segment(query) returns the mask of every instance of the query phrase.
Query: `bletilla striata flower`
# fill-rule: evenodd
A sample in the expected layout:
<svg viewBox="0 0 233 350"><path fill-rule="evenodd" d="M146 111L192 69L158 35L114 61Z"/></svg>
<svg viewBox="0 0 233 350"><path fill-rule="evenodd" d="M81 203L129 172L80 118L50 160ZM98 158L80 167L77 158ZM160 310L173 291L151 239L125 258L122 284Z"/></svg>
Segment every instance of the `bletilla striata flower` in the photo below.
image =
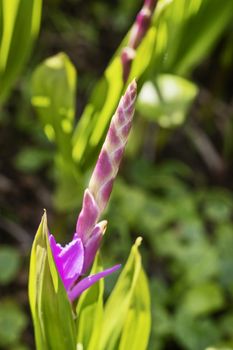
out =
<svg viewBox="0 0 233 350"><path fill-rule="evenodd" d="M66 290L71 301L75 300L81 293L100 279L112 273L120 268L120 264L96 274L84 277L91 265L99 248L102 237L106 229L107 222L103 221L99 222L100 217L108 202L111 193L114 180L117 174L131 127L137 90L135 79L128 87L125 94L121 99L117 109L111 121L109 129L104 143L100 152L99 157L87 188L84 193L82 208L77 220L76 231L71 242L64 247L57 243L53 235L49 235L50 244L55 263Z"/></svg>

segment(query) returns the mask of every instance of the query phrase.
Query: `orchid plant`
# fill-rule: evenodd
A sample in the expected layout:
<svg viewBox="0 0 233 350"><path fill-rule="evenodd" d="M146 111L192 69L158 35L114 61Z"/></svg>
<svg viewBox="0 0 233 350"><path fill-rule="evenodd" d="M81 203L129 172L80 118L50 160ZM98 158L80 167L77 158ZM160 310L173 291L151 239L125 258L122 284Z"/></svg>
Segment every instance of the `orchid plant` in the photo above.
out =
<svg viewBox="0 0 233 350"><path fill-rule="evenodd" d="M136 81L133 81L129 86L125 94L121 100L116 112L112 119L107 136L101 151L95 168L87 188L84 193L82 209L78 218L76 227L76 231L71 242L63 248L60 244L57 244L53 235L49 236L50 245L57 268L66 290L71 301L75 300L85 289L89 287L99 279L119 269L120 265L118 265L92 276L86 277L80 281L80 277L86 274L92 263L98 250L103 235L105 231L107 222L105 221L98 222L101 215L108 202L112 190L113 182L116 177L130 129L134 112L134 107L136 96Z"/></svg>
<svg viewBox="0 0 233 350"><path fill-rule="evenodd" d="M118 280L117 284L105 305L103 303L103 278L119 269L121 265L117 265L102 271L97 253L107 225L106 221L99 220L108 202L128 138L132 123L136 97L136 80L130 84L121 100L111 121L107 135L88 186L84 193L82 208L77 220L76 228L72 241L63 247L57 243L54 236L48 232L46 214L43 217L32 247L29 280L29 298L34 324L37 350L56 349L98 349L102 350L121 349L138 349L145 349L147 345L150 327L150 300L146 277L141 266L141 259L138 250L141 241L139 237L132 249L129 259ZM89 275L88 273L95 259L95 262ZM98 319L98 325L94 324L94 319Z"/></svg>
<svg viewBox="0 0 233 350"><path fill-rule="evenodd" d="M83 186L83 173L89 168L96 156L96 150L100 149L106 131L118 102L127 85L135 76L139 81L140 88L142 75L148 64L143 62L150 60L152 50L155 40L154 36L150 41L149 51L144 47L148 42L152 20L157 2L156 0L144 0L144 3L127 35L123 40L105 71L95 86L76 126L74 125L75 107L75 99L77 80L77 72L69 58L65 53L60 53L47 59L36 68L32 77L32 96L31 101L38 114L46 135L50 142L55 143L57 150L55 158L57 172L56 177L57 184L54 199L54 204L56 209L63 212L75 208L81 201L79 188ZM75 201L71 200L74 196L70 196L70 187L76 188ZM56 83L56 89L53 88ZM107 98L100 97L107 96Z"/></svg>

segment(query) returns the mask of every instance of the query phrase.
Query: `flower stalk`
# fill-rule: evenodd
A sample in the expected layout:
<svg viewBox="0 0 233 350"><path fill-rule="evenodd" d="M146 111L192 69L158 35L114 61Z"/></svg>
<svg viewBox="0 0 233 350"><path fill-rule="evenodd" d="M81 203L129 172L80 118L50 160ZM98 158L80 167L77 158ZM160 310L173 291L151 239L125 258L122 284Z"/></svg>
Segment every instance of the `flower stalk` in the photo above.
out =
<svg viewBox="0 0 233 350"><path fill-rule="evenodd" d="M132 63L136 55L136 50L145 36L148 29L151 23L152 16L158 0L145 0L142 8L138 14L135 22L130 33L129 41L128 46L124 47L121 53L121 58L123 70L123 80L125 84L128 79L131 68Z"/></svg>
<svg viewBox="0 0 233 350"><path fill-rule="evenodd" d="M88 288L100 279L112 273L121 267L117 265L111 268L91 276L82 278L87 272L91 265L100 246L101 240L106 229L107 221L99 221L101 215L106 207L109 200L115 178L117 174L131 127L134 113L137 86L135 79L128 87L125 94L121 99L116 111L111 121L105 141L100 152L99 157L90 180L88 187L84 193L82 208L77 220L76 231L71 242L64 247L57 243L53 235L49 236L50 244L56 266L68 295L70 301L75 300L84 290Z"/></svg>

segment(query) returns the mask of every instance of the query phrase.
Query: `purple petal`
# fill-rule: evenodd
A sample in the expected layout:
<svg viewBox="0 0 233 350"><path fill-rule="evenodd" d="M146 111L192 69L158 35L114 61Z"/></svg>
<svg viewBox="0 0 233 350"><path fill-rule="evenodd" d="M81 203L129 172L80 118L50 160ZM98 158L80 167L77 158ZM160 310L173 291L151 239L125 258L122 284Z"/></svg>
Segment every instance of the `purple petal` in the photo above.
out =
<svg viewBox="0 0 233 350"><path fill-rule="evenodd" d="M83 268L84 260L84 250L82 242L80 238L73 239L70 243L63 247L59 244L57 244L53 235L49 236L50 245L53 255L56 266L64 285L67 291L71 287L81 274Z"/></svg>
<svg viewBox="0 0 233 350"><path fill-rule="evenodd" d="M84 263L82 273L85 274L91 265L100 246L101 240L104 233L106 229L107 221L105 220L97 224L94 228L91 234L89 239L85 245L84 250Z"/></svg>
<svg viewBox="0 0 233 350"><path fill-rule="evenodd" d="M89 190L90 189L86 189L84 195L82 209L77 221L76 230L77 236L82 239L82 242L85 243L89 237L91 231L95 225L98 219L99 215L99 210L97 206L94 198L92 194Z"/></svg>
<svg viewBox="0 0 233 350"><path fill-rule="evenodd" d="M57 243L53 235L51 234L49 234L49 240L51 249L53 253L53 255L54 257L58 255L59 255L63 248L62 247L59 243Z"/></svg>
<svg viewBox="0 0 233 350"><path fill-rule="evenodd" d="M118 270L121 266L122 265L115 265L114 267L107 269L94 275L91 275L83 279L75 285L73 289L72 290L68 292L69 299L72 301L73 301L83 292L94 284L99 280Z"/></svg>

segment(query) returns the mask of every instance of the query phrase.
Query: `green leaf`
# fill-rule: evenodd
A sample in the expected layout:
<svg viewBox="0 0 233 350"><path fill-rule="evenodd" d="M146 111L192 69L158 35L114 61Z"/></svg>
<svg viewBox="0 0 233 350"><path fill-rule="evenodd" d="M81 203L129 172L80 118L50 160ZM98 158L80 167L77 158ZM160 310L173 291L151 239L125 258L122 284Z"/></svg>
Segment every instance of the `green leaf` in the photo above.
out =
<svg viewBox="0 0 233 350"><path fill-rule="evenodd" d="M217 224L218 223L224 223L231 219L231 216L233 208L232 196L227 192L223 190L217 189L210 191L209 189L208 192L203 194L204 195L203 202L204 208L203 212L207 219Z"/></svg>
<svg viewBox="0 0 233 350"><path fill-rule="evenodd" d="M219 257L220 263L220 281L221 283L231 294L233 297L233 279L232 275L233 267L233 235L232 224L222 224L222 225L216 228L216 243L218 250Z"/></svg>
<svg viewBox="0 0 233 350"><path fill-rule="evenodd" d="M188 18L186 17L185 21L182 21L179 33L179 37L175 36L178 43L179 43L173 59L175 60L170 63L179 74L187 72L201 61L212 48L215 43L228 24L232 19L233 4L232 1L226 1L223 6L218 0L203 0L201 1L196 1L189 5L189 10L187 11L187 3L190 1L178 1L177 6L178 11L180 12L179 7L184 9L184 13L189 12ZM172 13L174 17L176 14Z"/></svg>
<svg viewBox="0 0 233 350"><path fill-rule="evenodd" d="M131 69L130 74L128 79L128 83L132 81L135 77L140 78L146 70L151 62L152 56L153 51L156 40L157 35L155 27L151 27L146 34L142 42L137 49L135 59L133 60Z"/></svg>
<svg viewBox="0 0 233 350"><path fill-rule="evenodd" d="M184 349L191 350L197 350L204 349L211 344L218 344L221 338L221 334L218 327L212 320L208 319L195 319L190 315L188 315L182 311L178 311L175 316L173 326L173 333L176 339L181 344Z"/></svg>
<svg viewBox="0 0 233 350"><path fill-rule="evenodd" d="M43 216L34 241L31 254L29 278L29 299L34 325L37 350L65 350L63 349L76 350L75 325L72 313L72 309L62 282L56 269L49 243L46 213Z"/></svg>
<svg viewBox="0 0 233 350"><path fill-rule="evenodd" d="M4 300L0 301L0 346L5 348L7 346L12 345L19 341L22 333L25 329L27 324L27 317L15 302L16 301L10 300Z"/></svg>
<svg viewBox="0 0 233 350"><path fill-rule="evenodd" d="M45 132L49 140L55 142L63 158L67 161L71 161L71 136L73 129L75 110L76 78L76 71L68 56L63 53L60 53L47 59L37 67L33 74L32 81L32 96L31 100L33 105L38 113Z"/></svg>
<svg viewBox="0 0 233 350"><path fill-rule="evenodd" d="M4 285L9 283L14 280L18 273L20 266L20 257L19 252L15 249L9 246L2 246L0 249L0 284Z"/></svg>
<svg viewBox="0 0 233 350"><path fill-rule="evenodd" d="M120 55L122 48L126 46L129 38L129 31L124 38L104 73L104 75L97 83L94 89L89 102L86 107L83 113L75 131L73 141L73 157L76 162L81 162L86 164L90 164L90 159L96 152L102 141L102 140L118 102L125 88L132 79L141 77L150 63L154 47L156 35L156 30L152 27L147 33L137 50L135 59L134 59L128 81L125 85L122 79L122 65Z"/></svg>
<svg viewBox="0 0 233 350"><path fill-rule="evenodd" d="M65 53L60 53L47 59L37 67L33 74L32 81L32 96L31 101L38 114L46 135L50 141L55 142L57 149L56 157L55 159L57 172L56 173L57 186L55 196L55 205L58 210L66 210L74 207L77 203L77 199L80 195L82 186L82 178L80 173L72 158L72 146L71 142L74 124L75 108L76 84L77 76L75 68L68 57Z"/></svg>
<svg viewBox="0 0 233 350"><path fill-rule="evenodd" d="M94 147L96 153L96 148L102 140L102 138L105 132L119 100L123 89L121 61L119 57L115 57L105 71L104 76L97 84L91 96L90 101L87 105L76 128L73 139L73 157L76 162L80 162L84 156L84 152L92 152Z"/></svg>
<svg viewBox="0 0 233 350"><path fill-rule="evenodd" d="M177 76L162 74L156 78L155 82L147 81L142 88L137 101L137 109L142 115L150 120L155 121L162 127L167 128L178 126L184 122L189 108L197 93L197 89L195 85L189 81Z"/></svg>
<svg viewBox="0 0 233 350"><path fill-rule="evenodd" d="M19 0L13 0L9 2L8 0L0 0L0 19L2 28L0 30L0 79L1 83L0 88L0 104L4 102L7 97L14 82L27 60L33 43L38 33L40 24L41 14L42 0L33 0L29 1Z"/></svg>
<svg viewBox="0 0 233 350"><path fill-rule="evenodd" d="M61 212L66 212L78 207L81 206L82 195L84 188L84 177L82 173L77 168L74 163L69 163L65 161L61 154L57 154L55 165L55 173L57 184L56 190L54 196L54 204L57 210Z"/></svg>
<svg viewBox="0 0 233 350"><path fill-rule="evenodd" d="M137 283L127 315L123 329L119 347L119 350L126 350L130 348L137 350L146 349L150 332L151 323L150 308L150 295L148 285L148 281L145 273L142 268L138 277Z"/></svg>
<svg viewBox="0 0 233 350"><path fill-rule="evenodd" d="M190 314L194 316L206 314L216 311L220 310L224 304L224 300L222 291L219 285L213 282L207 282L194 287L187 292L183 299L182 308L185 312Z"/></svg>
<svg viewBox="0 0 233 350"><path fill-rule="evenodd" d="M78 346L82 345L83 349L89 350L94 349L98 349L100 337L102 331L103 305L104 279L101 279L90 288L83 293L80 297L76 308L77 318L77 342ZM91 271L91 275L97 273L103 270L102 266L100 262L100 257L97 255L93 266Z"/></svg>
<svg viewBox="0 0 233 350"><path fill-rule="evenodd" d="M147 281L141 265L141 258L138 249L142 238L138 238L135 244L132 248L129 258L118 280L116 285L107 301L104 311L103 331L101 338L101 350L126 349L132 348L141 350L146 349L148 341L150 330L151 315L150 314L150 300Z"/></svg>
<svg viewBox="0 0 233 350"><path fill-rule="evenodd" d="M17 155L15 159L15 164L17 168L23 172L27 172L32 173L37 171L47 164L47 163L51 162L53 158L53 154L51 151L39 148L34 148L36 147L27 148L28 147L21 149L21 150Z"/></svg>
<svg viewBox="0 0 233 350"><path fill-rule="evenodd" d="M227 1L222 4L217 0L182 0L170 1L164 0L159 3L155 12L153 20L153 24L157 31L156 43L152 60L153 64L152 68L154 72L171 72L176 74L185 75L189 74L194 67L208 54L215 44L218 39L232 19L233 4L232 1Z"/></svg>

